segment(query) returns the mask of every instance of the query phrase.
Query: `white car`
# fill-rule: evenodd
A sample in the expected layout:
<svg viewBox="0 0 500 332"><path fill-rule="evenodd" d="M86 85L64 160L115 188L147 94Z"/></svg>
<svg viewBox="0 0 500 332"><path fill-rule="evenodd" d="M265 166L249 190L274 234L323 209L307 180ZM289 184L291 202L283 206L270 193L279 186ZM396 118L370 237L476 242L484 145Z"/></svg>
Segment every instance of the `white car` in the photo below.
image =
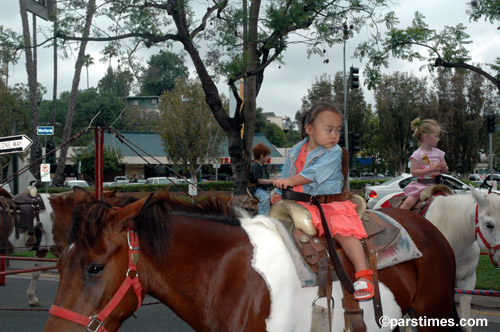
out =
<svg viewBox="0 0 500 332"><path fill-rule="evenodd" d="M416 179L411 174L403 173L403 174L379 185L365 186L365 199L367 199L367 207L373 208L380 199L389 194L399 193L403 193L403 188ZM470 189L468 185L461 181L447 174L443 174L442 177L445 184L458 194L466 194L470 193ZM481 191L487 192L487 189L481 189Z"/></svg>
<svg viewBox="0 0 500 332"><path fill-rule="evenodd" d="M88 187L89 185L87 181L83 180L68 180L64 182L63 187L67 187L72 188L75 186L82 187Z"/></svg>

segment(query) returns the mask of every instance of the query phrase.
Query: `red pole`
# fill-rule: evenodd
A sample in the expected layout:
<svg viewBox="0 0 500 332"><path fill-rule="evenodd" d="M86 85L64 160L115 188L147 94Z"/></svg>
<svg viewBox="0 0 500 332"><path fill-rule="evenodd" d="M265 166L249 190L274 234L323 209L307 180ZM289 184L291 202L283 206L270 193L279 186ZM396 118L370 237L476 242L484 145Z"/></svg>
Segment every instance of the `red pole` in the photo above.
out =
<svg viewBox="0 0 500 332"><path fill-rule="evenodd" d="M103 196L103 150L104 140L103 129L98 126L95 130L95 143L96 147L95 158L95 190L97 200L102 200Z"/></svg>
<svg viewBox="0 0 500 332"><path fill-rule="evenodd" d="M5 272L6 266L5 259L1 258L0 259L0 272ZM0 286L5 286L5 275L1 274L0 275Z"/></svg>

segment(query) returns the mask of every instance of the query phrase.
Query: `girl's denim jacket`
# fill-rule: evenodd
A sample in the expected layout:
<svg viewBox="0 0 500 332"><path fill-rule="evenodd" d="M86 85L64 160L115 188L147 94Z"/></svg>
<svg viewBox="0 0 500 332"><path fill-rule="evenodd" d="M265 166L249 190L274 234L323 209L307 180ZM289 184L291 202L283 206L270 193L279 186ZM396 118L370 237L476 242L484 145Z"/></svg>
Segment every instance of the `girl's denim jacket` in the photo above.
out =
<svg viewBox="0 0 500 332"><path fill-rule="evenodd" d="M302 186L305 193L322 195L327 194L334 194L342 192L344 182L344 178L342 172L342 151L340 146L336 145L329 149L319 147L307 154L306 160L302 171L300 175L312 181ZM295 175L297 172L295 165L296 160L304 144L308 143L308 138L306 138L290 149L283 167L282 178L286 178ZM276 189L275 192L281 195L281 190Z"/></svg>

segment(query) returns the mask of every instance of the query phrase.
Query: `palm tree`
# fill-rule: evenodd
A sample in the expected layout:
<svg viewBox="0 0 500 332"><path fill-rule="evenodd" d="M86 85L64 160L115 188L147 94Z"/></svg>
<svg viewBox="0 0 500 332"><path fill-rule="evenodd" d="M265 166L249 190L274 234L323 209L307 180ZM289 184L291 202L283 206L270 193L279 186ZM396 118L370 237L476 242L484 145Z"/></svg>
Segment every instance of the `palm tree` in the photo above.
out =
<svg viewBox="0 0 500 332"><path fill-rule="evenodd" d="M87 79L87 89L89 89L89 77L88 70L89 66L94 64L94 60L90 54L85 54L84 57L83 62L84 60L84 66L86 67Z"/></svg>

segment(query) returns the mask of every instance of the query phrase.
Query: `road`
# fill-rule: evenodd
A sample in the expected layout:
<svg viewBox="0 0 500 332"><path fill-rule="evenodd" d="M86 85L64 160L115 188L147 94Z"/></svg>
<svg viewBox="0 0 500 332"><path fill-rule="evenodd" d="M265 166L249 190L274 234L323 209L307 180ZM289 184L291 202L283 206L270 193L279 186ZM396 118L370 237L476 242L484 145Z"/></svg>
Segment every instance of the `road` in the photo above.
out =
<svg viewBox="0 0 500 332"><path fill-rule="evenodd" d="M48 317L48 310L54 300L58 284L58 274L44 273L40 279L36 294L42 303L42 307L30 308L25 297L25 292L29 284L29 275L7 276L6 286L0 288L0 332L40 332ZM135 318L131 317L120 327L120 332L134 332L138 331L159 332L195 332L190 327L163 304L153 304L142 306L135 314ZM472 310L473 318L487 318L488 327L477 327L472 330L476 332L495 332L500 331L500 298L482 297L474 297ZM145 304L158 302L154 298L147 296L144 302Z"/></svg>

